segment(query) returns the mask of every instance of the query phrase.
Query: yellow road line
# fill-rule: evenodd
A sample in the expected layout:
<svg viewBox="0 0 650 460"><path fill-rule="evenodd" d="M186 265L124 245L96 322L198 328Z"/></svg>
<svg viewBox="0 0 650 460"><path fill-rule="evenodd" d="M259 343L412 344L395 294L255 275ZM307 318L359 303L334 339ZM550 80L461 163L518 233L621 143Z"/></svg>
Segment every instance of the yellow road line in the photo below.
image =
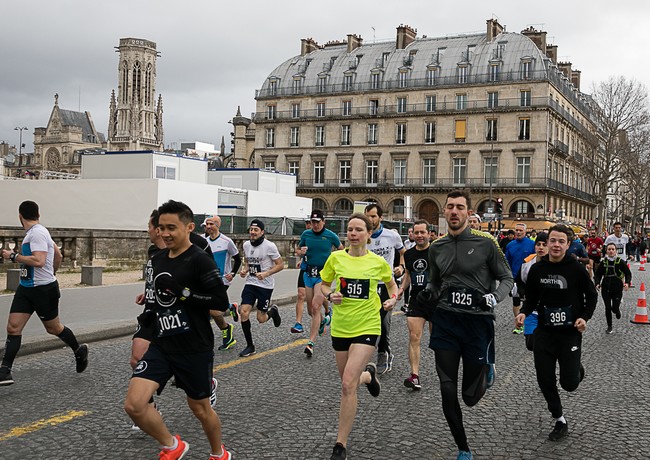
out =
<svg viewBox="0 0 650 460"><path fill-rule="evenodd" d="M78 417L89 415L92 412L84 411L69 411L63 414L51 417L47 419L42 419L32 423L16 427L5 433L0 433L0 442L13 438L22 436L29 433L34 432L47 427L56 425L67 422Z"/></svg>
<svg viewBox="0 0 650 460"><path fill-rule="evenodd" d="M217 366L212 369L215 371L217 371L230 368L243 363L248 362L265 357L269 355L284 351L304 345L306 345L308 341L307 339L300 339L288 344L269 350L253 355L234 360Z"/></svg>

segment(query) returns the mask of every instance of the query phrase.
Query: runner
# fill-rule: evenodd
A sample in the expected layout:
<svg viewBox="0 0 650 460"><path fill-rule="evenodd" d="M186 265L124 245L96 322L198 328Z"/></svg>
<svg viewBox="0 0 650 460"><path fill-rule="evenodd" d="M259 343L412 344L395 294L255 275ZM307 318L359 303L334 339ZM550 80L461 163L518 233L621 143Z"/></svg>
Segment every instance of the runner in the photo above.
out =
<svg viewBox="0 0 650 460"><path fill-rule="evenodd" d="M21 346L22 332L33 313L36 313L49 334L56 336L73 350L76 362L76 371L81 374L88 366L88 348L86 344L79 345L74 333L60 322L59 315L60 290L55 274L62 262L62 254L52 239L49 232L39 221L40 217L38 204L32 201L23 201L18 208L20 222L25 232L20 253L3 249L1 253L2 257L20 265L20 282L13 298L7 323L7 335L4 354L0 368L0 386L6 386L14 383L11 371L15 359Z"/></svg>
<svg viewBox="0 0 650 460"><path fill-rule="evenodd" d="M252 219L249 228L250 241L244 242L243 249L245 260L240 272L240 276L247 279L241 295L242 296L240 312L242 329L247 343L247 347L238 354L242 358L257 353L252 339L251 326L249 316L253 307L257 307L257 319L260 324L272 319L275 327L280 327L281 319L277 306L270 303L275 283L273 275L284 268L284 263L276 245L265 238L264 223L258 219Z"/></svg>
<svg viewBox="0 0 650 460"><path fill-rule="evenodd" d="M292 328L290 329L291 333L303 333L304 329L302 324L302 320L304 308L305 296L305 284L303 275L304 273L305 262L304 257L301 252L300 246L296 245L295 255L300 258L296 266L299 270L297 285L297 297L295 309L296 313L296 322ZM311 229L311 220L305 220L305 229L307 230Z"/></svg>
<svg viewBox="0 0 650 460"><path fill-rule="evenodd" d="M459 451L457 460L473 459L463 424L462 414L458 398L458 372L461 358L463 362L462 396L465 404L471 407L478 403L494 380L494 307L507 296L514 284L509 267L495 239L487 233L470 229L468 225L468 213L471 208L471 199L468 193L462 190L454 190L447 195L444 210L444 216L449 228L447 235L436 240L429 248L430 277L427 286L418 296L418 303L433 307L430 348L434 350L437 373L440 381L443 411Z"/></svg>
<svg viewBox="0 0 650 460"><path fill-rule="evenodd" d="M619 222L615 222L613 225L613 229L614 233L609 235L605 240L604 245L608 245L609 243L613 243L616 245L617 251L618 256L623 260L627 262L629 258L627 251L627 247L629 243L629 239L628 235L623 233L622 224Z"/></svg>
<svg viewBox="0 0 650 460"><path fill-rule="evenodd" d="M587 239L587 248L588 256L590 260L588 267L590 275L593 278L596 271L601 260L604 245L604 241L596 234L596 229L592 227L589 231L589 236Z"/></svg>
<svg viewBox="0 0 650 460"><path fill-rule="evenodd" d="M617 252L617 247L613 242L606 245L606 254L604 258L595 273L595 281L596 289L600 290L605 306L605 313L607 324L606 334L610 334L613 332L612 325L612 311L618 319L622 318L620 308L623 292L628 290L631 280L632 275L625 261L618 257Z"/></svg>
<svg viewBox="0 0 650 460"><path fill-rule="evenodd" d="M410 249L416 245L415 240L413 233L413 224L407 230L408 234L407 238L403 242L404 247L405 251ZM404 302L401 308L402 312L406 313L408 309L408 302L411 296L410 290L410 286L406 286L406 289L402 290L403 294ZM403 285L404 279L404 275L397 281L399 286ZM399 260L398 254L395 259Z"/></svg>
<svg viewBox="0 0 650 460"><path fill-rule="evenodd" d="M567 255L571 231L566 225L555 225L549 229L548 243L549 253L530 269L526 286L526 295L527 301L515 321L515 325L520 328L525 318L537 309L540 323L535 331L535 342L533 352L538 384L556 424L547 437L552 441L558 441L568 434L568 424L563 414L563 410L556 382L556 368L559 363L559 378L561 387L568 392L575 391L584 377L584 369L581 363L582 343L582 335L586 329L588 320L592 317L597 301L597 292L588 274L575 259Z"/></svg>
<svg viewBox="0 0 650 460"><path fill-rule="evenodd" d="M221 218L218 216L209 216L205 221L206 241L207 239L213 257L221 275L226 290L228 289L233 278L238 271L241 265L241 258L236 245L231 239L220 231L221 223ZM220 350L226 350L237 344L233 334L234 326L226 322L222 312L218 310L212 310L211 315L219 328L222 332L222 344L217 348ZM238 321L237 303L230 304L228 309L234 321Z"/></svg>
<svg viewBox="0 0 650 460"><path fill-rule="evenodd" d="M469 225L471 229L480 230L481 230L481 219L479 215L477 214L472 214L469 218Z"/></svg>
<svg viewBox="0 0 650 460"><path fill-rule="evenodd" d="M313 356L316 337L323 334L326 325L331 322L331 314L322 315L321 310L326 299L321 292L320 286L322 282L320 274L325 262L332 252L332 249L339 250L344 248L335 232L325 228L325 220L321 210L314 209L310 215L311 223L311 229L304 231L299 242L299 246L305 261L304 279L308 311L311 317L310 338L303 352L310 358Z"/></svg>
<svg viewBox="0 0 650 460"><path fill-rule="evenodd" d="M395 263L395 249L399 254L399 265L393 269L395 278L400 278L404 272L404 254L405 250L399 234L393 231L385 230L381 222L383 218L383 210L377 203L371 203L365 207L364 213L370 219L372 226L371 242L367 245L369 250L382 257L387 261L390 267L394 267ZM390 330L392 315L388 310L381 309L382 327L381 335L378 346L377 361L377 371L381 375L391 370L394 358L390 345ZM389 299L385 284L379 281L379 295L382 303Z"/></svg>
<svg viewBox="0 0 650 460"><path fill-rule="evenodd" d="M421 389L421 383L419 375L420 353L420 348L422 333L426 322L430 321L432 312L430 305L420 305L417 301L417 294L426 286L429 274L428 265L428 250L430 245L429 240L430 235L429 224L426 220L416 220L413 225L413 231L415 246L407 250L404 255L406 272L401 286L398 292L398 301L410 289L410 299L406 299L409 306L406 312L409 335L409 341L408 356L410 368L410 376L404 380L404 385L416 391Z"/></svg>
<svg viewBox="0 0 650 460"><path fill-rule="evenodd" d="M334 311L331 328L332 344L335 351L337 366L342 383L337 440L330 460L346 460L347 442L357 411L357 389L360 384L365 384L370 394L375 397L379 395L381 387L377 375L376 365L369 362L377 344L381 330L380 309L390 312L396 304L397 286L393 278L391 267L385 260L369 251L367 247L372 227L370 220L365 215L356 213L349 217L347 228L347 236L350 247L345 251L335 251L330 255L321 272L321 293L332 302ZM377 291L379 281L384 282L390 298L381 304ZM336 289L333 293L330 286L336 279Z"/></svg>
<svg viewBox="0 0 650 460"><path fill-rule="evenodd" d="M525 258L535 253L535 242L526 237L526 224L522 223L517 223L514 230L515 238L511 242L507 244L505 251L505 256L512 271L513 280L516 277ZM516 317L520 309L521 301L514 288L512 294L513 308L513 317ZM524 332L523 327L512 330L513 334L521 334Z"/></svg>
<svg viewBox="0 0 650 460"><path fill-rule="evenodd" d="M181 202L169 201L159 207L159 231L167 247L151 258L151 270L148 274L148 281L153 288L151 294L144 296L150 312L142 321L145 326L153 324L155 328L153 339L148 349L134 370L127 392L124 408L135 424L161 444L162 450L159 455L160 460L174 460L182 458L189 449L189 444L178 436L172 436L159 413L149 402L155 392L163 389L169 379L174 376L178 387L185 391L188 405L201 424L211 446L211 460L230 460L231 456L222 444L221 421L210 405L210 380L212 376L214 337L210 321L209 310L216 305L227 308L228 298L214 260L190 242L190 234L194 231L193 214L189 207Z"/></svg>

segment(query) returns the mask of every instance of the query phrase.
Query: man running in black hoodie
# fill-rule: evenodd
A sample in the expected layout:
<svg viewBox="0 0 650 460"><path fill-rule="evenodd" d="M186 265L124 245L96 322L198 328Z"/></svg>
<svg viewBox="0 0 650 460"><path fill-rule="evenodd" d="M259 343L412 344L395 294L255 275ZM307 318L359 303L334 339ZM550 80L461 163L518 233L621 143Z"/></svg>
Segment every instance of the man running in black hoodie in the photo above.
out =
<svg viewBox="0 0 650 460"><path fill-rule="evenodd" d="M556 383L556 366L559 362L560 374L560 385L565 391L574 392L584 377L584 369L581 363L581 351L582 333L586 330L587 322L592 316L597 302L597 292L585 267L572 257L566 254L569 247L571 230L563 225L555 225L549 229L548 243L549 253L531 268L528 277L526 292L527 301L515 321L516 328L523 325L525 317L537 309L539 324L534 334L535 345L533 352L538 384L546 400L550 411L555 420L555 426L548 436L551 441L558 441L568 434L568 424L563 415L563 410Z"/></svg>

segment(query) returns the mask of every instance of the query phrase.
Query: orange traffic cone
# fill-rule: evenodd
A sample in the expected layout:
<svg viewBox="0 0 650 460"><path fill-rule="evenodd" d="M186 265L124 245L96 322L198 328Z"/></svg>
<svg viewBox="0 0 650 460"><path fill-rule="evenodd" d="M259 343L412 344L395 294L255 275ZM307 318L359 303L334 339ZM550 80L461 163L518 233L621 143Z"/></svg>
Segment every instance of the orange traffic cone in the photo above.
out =
<svg viewBox="0 0 650 460"><path fill-rule="evenodd" d="M640 265L638 270L641 271L645 271L645 268L646 258L644 254L640 259Z"/></svg>
<svg viewBox="0 0 650 460"><path fill-rule="evenodd" d="M650 322L648 318L646 302L645 286L643 282L640 287L640 291L635 316L631 323L638 324L644 324L648 325Z"/></svg>

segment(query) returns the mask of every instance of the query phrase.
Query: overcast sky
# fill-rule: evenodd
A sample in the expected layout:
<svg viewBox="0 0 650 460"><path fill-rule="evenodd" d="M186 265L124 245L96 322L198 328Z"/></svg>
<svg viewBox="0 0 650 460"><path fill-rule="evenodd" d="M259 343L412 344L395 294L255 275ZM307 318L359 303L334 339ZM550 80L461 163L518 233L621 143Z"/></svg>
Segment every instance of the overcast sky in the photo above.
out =
<svg viewBox="0 0 650 460"><path fill-rule="evenodd" d="M0 30L0 140L16 146L20 135L13 127L24 126L29 128L23 135L24 151L32 152L33 128L46 127L57 92L61 109L90 111L98 132L107 133L110 91L117 88L118 55L114 50L120 38L131 37L153 40L162 56L158 59L156 91L163 96L165 146L180 146L181 142L202 141L219 145L223 135L229 148L230 121L239 105L245 117L255 110L254 94L275 67L300 52L300 38L313 37L320 45L331 40L344 40L349 32L361 35L365 41L395 39L395 28L401 23L417 28L418 36L434 37L464 33L486 32L486 19L494 17L511 32L519 32L530 25L548 32L547 42L558 45L559 59L582 71L582 91L589 93L593 84L618 75L634 78L650 88L650 64L647 45L647 28L650 21L650 2L643 0L616 2L608 0L547 0L542 2L458 0L406 0L398 2L383 0L266 1L128 0L95 1L83 0L23 0L3 2Z"/></svg>

